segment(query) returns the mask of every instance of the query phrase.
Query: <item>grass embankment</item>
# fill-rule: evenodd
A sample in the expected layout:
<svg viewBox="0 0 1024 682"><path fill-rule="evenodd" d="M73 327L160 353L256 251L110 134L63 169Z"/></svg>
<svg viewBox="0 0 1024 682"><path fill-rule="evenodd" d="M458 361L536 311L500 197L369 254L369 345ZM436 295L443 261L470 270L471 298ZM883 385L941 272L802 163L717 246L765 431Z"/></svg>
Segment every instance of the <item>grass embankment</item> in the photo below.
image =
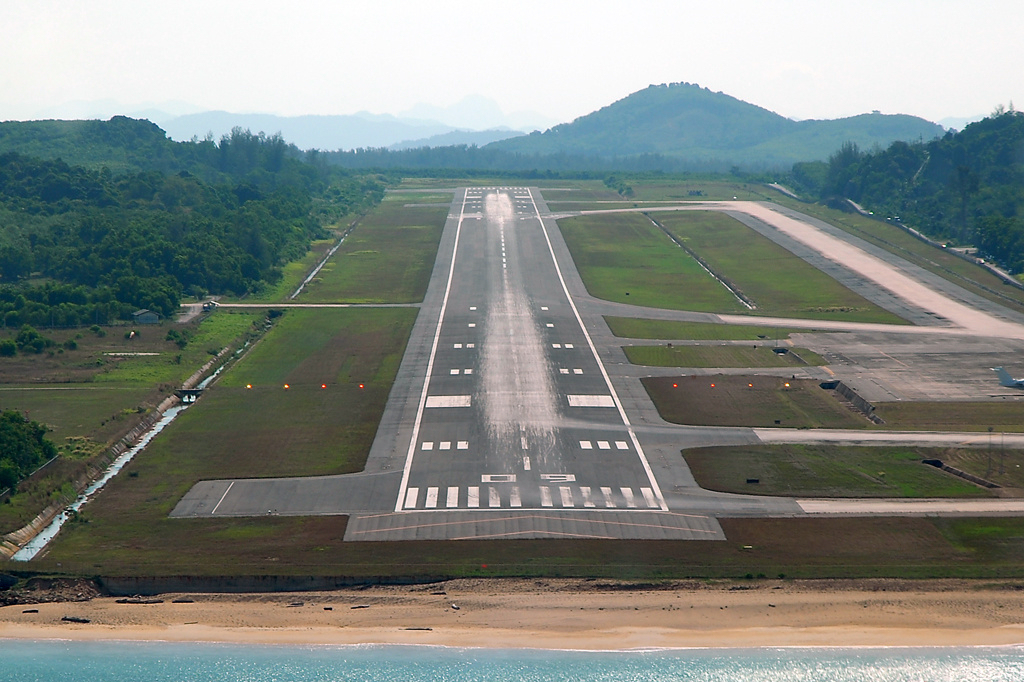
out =
<svg viewBox="0 0 1024 682"><path fill-rule="evenodd" d="M763 340L767 339L784 340L794 333L810 333L814 330L780 328L776 327L700 323L605 316L604 318L615 337L625 338L675 340Z"/></svg>
<svg viewBox="0 0 1024 682"><path fill-rule="evenodd" d="M899 323L903 320L873 304L799 258L726 215L708 211L658 214L657 218L683 243L707 262L716 274L756 303L757 309L750 312L726 289L643 215L629 214L583 216L560 221L560 227L589 293L599 298L638 305L703 312L736 313L845 321Z"/></svg>
<svg viewBox="0 0 1024 682"><path fill-rule="evenodd" d="M960 457L960 451L936 448L898 447L851 447L788 444L773 446L718 447L684 450L683 455L698 484L704 488L723 492L804 497L862 498L867 497L985 497L995 493L923 463L922 459L938 459L949 462ZM759 483L746 483L755 478Z"/></svg>
<svg viewBox="0 0 1024 682"><path fill-rule="evenodd" d="M365 217L328 262L297 298L295 302L308 303L337 302L360 303L409 303L422 301L433 267L439 241L448 212L448 203L440 203L435 206L406 206L404 200L388 198Z"/></svg>
<svg viewBox="0 0 1024 682"><path fill-rule="evenodd" d="M810 350L799 348L785 348L786 352L781 355L768 346L751 347L747 346L725 345L726 346L629 346L623 348L627 358L631 363L640 365L670 367L711 368L799 367L809 365L823 365L828 364L822 357Z"/></svg>
<svg viewBox="0 0 1024 682"><path fill-rule="evenodd" d="M267 569L278 556L283 563L316 564L322 557L304 544L310 538L302 529L315 529L314 536L345 529L343 519L301 519L173 520L166 516L196 481L217 478L323 475L356 472L363 468L417 312L410 309L292 309L285 314L263 340L216 383L195 406L183 413L84 510L81 521L70 525L53 543L50 558L107 567L177 566L174 570L229 573L257 556ZM330 544L340 543L341 535L331 535Z"/></svg>

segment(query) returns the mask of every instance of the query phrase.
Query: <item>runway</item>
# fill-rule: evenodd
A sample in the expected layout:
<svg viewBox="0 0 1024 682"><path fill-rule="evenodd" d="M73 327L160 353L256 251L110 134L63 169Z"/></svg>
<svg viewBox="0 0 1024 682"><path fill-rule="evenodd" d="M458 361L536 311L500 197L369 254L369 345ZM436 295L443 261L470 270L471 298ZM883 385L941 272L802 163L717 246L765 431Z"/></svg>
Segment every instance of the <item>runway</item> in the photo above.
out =
<svg viewBox="0 0 1024 682"><path fill-rule="evenodd" d="M721 494L699 489L680 454L680 448L782 442L971 444L980 434L907 434L676 426L663 422L638 380L638 368L625 363L620 340L611 336L602 314L745 324L782 324L799 328L855 331L862 334L939 335L945 338L989 333L1007 340L1019 338L1021 327L1013 320L965 310L960 302L938 295L908 300L917 290L901 272L893 279L873 261L865 260L889 286L888 301L923 319L938 309L944 318L927 327L835 323L643 309L594 299L587 293L553 218L536 189L525 186L457 189L439 247L434 272L363 473L311 478L206 481L196 484L173 510L171 517L348 514L345 540L552 538L725 539L716 518L730 516L790 516L811 513L852 513L848 508L808 505L786 498ZM793 229L793 236L838 258L846 246ZM888 514L909 507L857 507L856 514ZM969 507L937 505L926 513L961 514ZM726 209L753 217L750 207L731 206ZM1008 514L1024 514L1024 508L1002 504Z"/></svg>

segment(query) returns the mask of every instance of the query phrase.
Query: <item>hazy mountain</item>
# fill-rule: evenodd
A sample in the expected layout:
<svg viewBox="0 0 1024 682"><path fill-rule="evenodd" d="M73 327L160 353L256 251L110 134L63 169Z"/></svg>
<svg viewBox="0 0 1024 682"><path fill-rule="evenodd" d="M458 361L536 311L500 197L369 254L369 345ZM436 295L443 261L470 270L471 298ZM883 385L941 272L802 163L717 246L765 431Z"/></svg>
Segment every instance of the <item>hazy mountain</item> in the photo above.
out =
<svg viewBox="0 0 1024 682"><path fill-rule="evenodd" d="M443 107L422 103L416 105L398 116L434 120L458 128L480 131L507 128L520 131L543 130L560 122L559 121L533 111L522 111L506 114L495 101L482 95L474 94L466 97L451 106Z"/></svg>
<svg viewBox="0 0 1024 682"><path fill-rule="evenodd" d="M947 117L938 121L939 124L948 129L959 131L963 130L969 124L980 121L986 117L983 115L974 115L976 116L956 117Z"/></svg>
<svg viewBox="0 0 1024 682"><path fill-rule="evenodd" d="M440 147L460 145L473 145L481 147L493 142L523 135L523 132L516 130L510 130L506 128L479 131L459 130L414 140L403 141L389 146L389 149L396 150L412 149L426 147Z"/></svg>
<svg viewBox="0 0 1024 682"><path fill-rule="evenodd" d="M849 139L863 148L886 146L894 140L931 139L946 132L941 126L913 116L874 113L842 119L794 121L763 108L696 85L678 84L651 86L590 114L543 132L493 143L489 148L532 154L576 154L605 157L657 154L688 159L729 161L740 165L787 166L797 161L825 159Z"/></svg>
<svg viewBox="0 0 1024 682"><path fill-rule="evenodd" d="M317 148L325 150L348 149L364 147L385 147L403 140L426 138L453 131L453 127L433 121L402 119L388 115L377 115L364 112L350 115L281 117L267 114L239 114L220 111L213 111L178 117L166 122L163 126L172 139L182 141L197 137L202 138L211 133L216 141L237 126L255 133L263 132L269 135L280 133L285 140L303 149Z"/></svg>

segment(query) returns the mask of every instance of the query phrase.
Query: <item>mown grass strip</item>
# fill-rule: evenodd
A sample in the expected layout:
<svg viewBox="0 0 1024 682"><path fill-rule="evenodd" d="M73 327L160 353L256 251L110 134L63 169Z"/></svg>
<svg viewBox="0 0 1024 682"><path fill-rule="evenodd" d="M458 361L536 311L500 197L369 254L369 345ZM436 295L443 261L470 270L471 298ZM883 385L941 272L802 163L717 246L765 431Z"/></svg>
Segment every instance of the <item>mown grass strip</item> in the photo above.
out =
<svg viewBox="0 0 1024 682"><path fill-rule="evenodd" d="M775 327L702 323L605 316L605 320L614 335L621 338L676 340L761 340L768 339L783 340L795 333L809 333L814 330L781 328Z"/></svg>
<svg viewBox="0 0 1024 682"><path fill-rule="evenodd" d="M899 324L904 322L901 318L880 308L790 252L725 214L714 211L661 212L655 217L670 232L707 262L716 274L729 282L758 306L752 314L801 318Z"/></svg>
<svg viewBox="0 0 1024 682"><path fill-rule="evenodd" d="M397 201L385 201L365 217L318 274L305 288L295 301L308 303L325 302L371 303L409 303L422 301L433 267L440 238L448 212L448 204L433 206L409 206Z"/></svg>
<svg viewBox="0 0 1024 682"><path fill-rule="evenodd" d="M645 217L640 214L626 213L613 215L582 216L559 221L559 226L572 254L575 263L591 295L602 299L644 306L695 311L740 313L745 309L735 297Z"/></svg>
<svg viewBox="0 0 1024 682"><path fill-rule="evenodd" d="M905 447L848 447L792 444L773 446L718 447L684 450L683 455L698 484L704 489L743 494L759 494L801 497L857 498L872 497L990 497L994 492L922 463L923 459L949 460L953 456L948 449Z"/></svg>
<svg viewBox="0 0 1024 682"><path fill-rule="evenodd" d="M785 353L776 353L774 349L764 346L731 346L629 346L622 348L630 362L639 365L669 367L713 368L798 367L809 365L822 365L827 364L821 356L807 349L784 347Z"/></svg>
<svg viewBox="0 0 1024 682"><path fill-rule="evenodd" d="M842 405L829 393L821 389L815 381L764 376L720 376L650 377L641 380L662 417L669 422L692 425L763 427L779 426L793 428L867 428L873 425L867 419Z"/></svg>

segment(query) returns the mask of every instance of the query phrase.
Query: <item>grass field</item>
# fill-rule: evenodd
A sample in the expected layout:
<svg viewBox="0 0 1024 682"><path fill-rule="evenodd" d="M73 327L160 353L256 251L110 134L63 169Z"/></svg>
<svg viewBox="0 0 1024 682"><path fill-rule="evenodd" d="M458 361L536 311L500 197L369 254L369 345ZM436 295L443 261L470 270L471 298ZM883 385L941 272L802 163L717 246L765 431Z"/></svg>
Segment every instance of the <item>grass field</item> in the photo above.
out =
<svg viewBox="0 0 1024 682"><path fill-rule="evenodd" d="M160 565L171 555L182 555L195 570L208 565L224 570L251 555L263 539L291 561L316 561L318 555L299 557L303 537L290 537L299 528L345 528L343 519L188 521L167 519L167 514L196 481L215 478L324 475L359 471L363 467L417 311L408 309L290 310L249 354L228 370L195 406L183 413L84 510L84 522L73 524L58 537L49 553L73 561L87 556L90 563L122 562Z"/></svg>
<svg viewBox="0 0 1024 682"><path fill-rule="evenodd" d="M952 451L934 448L897 447L845 447L814 445L780 445L774 446L719 447L684 450L683 455L698 484L710 490L743 494L759 494L801 497L988 497L995 493L923 463L923 459L935 458L948 461L955 456ZM746 482L757 478L758 484Z"/></svg>
<svg viewBox="0 0 1024 682"><path fill-rule="evenodd" d="M995 443L998 444L998 432L1024 432L1024 402L985 402L925 402L877 403L875 413L885 421L887 426L900 425L906 428L926 430L949 430L986 432L991 427L995 433Z"/></svg>
<svg viewBox="0 0 1024 682"><path fill-rule="evenodd" d="M716 274L730 282L757 305L753 314L763 315L864 322L903 323L902 319L878 307L790 252L725 214L713 211L660 213L656 217L669 231L707 262Z"/></svg>
<svg viewBox="0 0 1024 682"><path fill-rule="evenodd" d="M439 203L435 206L407 207L404 200L388 200L382 203L364 218L335 254L297 298L297 302L404 303L422 301L432 271L438 244L448 211L448 203Z"/></svg>
<svg viewBox="0 0 1024 682"><path fill-rule="evenodd" d="M87 514L47 556L33 563L34 570L90 575L345 576L370 580L392 577L428 578L514 576L555 577L602 577L639 580L703 577L714 578L975 577L1024 577L1024 519L828 518L761 519L725 518L720 521L728 539L724 542L539 540L432 542L342 542L346 517L267 517L244 519L161 521L160 543L146 537L147 524L144 519L130 536L105 538L106 552L80 542L87 537L79 527L97 525Z"/></svg>
<svg viewBox="0 0 1024 682"><path fill-rule="evenodd" d="M764 376L723 376L701 377L645 377L642 382L662 417L670 422L688 425L811 428L868 428L871 422L841 404L828 392L821 389L815 381L786 379Z"/></svg>
<svg viewBox="0 0 1024 682"><path fill-rule="evenodd" d="M245 302L276 302L285 301L298 287L309 273L336 242L335 238L313 241L308 252L300 259L287 263L282 269L282 277L279 282L245 298ZM225 302L231 299L225 298Z"/></svg>
<svg viewBox="0 0 1024 682"><path fill-rule="evenodd" d="M704 368L763 367L796 367L827 364L823 358L810 350L799 348L788 348L785 354L776 354L772 348L763 346L730 346L629 346L622 348L630 362L634 364L652 366Z"/></svg>
<svg viewBox="0 0 1024 682"><path fill-rule="evenodd" d="M770 339L785 340L793 333L808 333L813 330L792 329L773 327L686 322L605 316L605 320L614 335L621 338L677 340L759 340Z"/></svg>
<svg viewBox="0 0 1024 682"><path fill-rule="evenodd" d="M630 213L610 216L586 216L559 221L559 226L589 292L599 298L645 306L698 311L739 313L745 309L734 296L704 271L699 264L673 243L643 215Z"/></svg>
<svg viewBox="0 0 1024 682"><path fill-rule="evenodd" d="M156 356L112 356L104 358L105 370L95 377L94 382L122 384L154 387L160 384L168 384L176 388L214 355L250 330L254 324L263 319L264 313L242 310L218 310L215 314L209 315L196 327L191 328L191 337L185 349L179 349L171 342L163 342L171 349ZM162 341L166 336L168 327L162 326L137 329L143 338L155 337Z"/></svg>
<svg viewBox="0 0 1024 682"><path fill-rule="evenodd" d="M639 305L704 312L751 313L722 285L640 213L576 217L558 222L588 291L597 298ZM879 308L795 256L727 216L713 212L688 212L677 214L659 214L658 219L712 267L759 306L752 314L849 321L901 323L901 319Z"/></svg>

